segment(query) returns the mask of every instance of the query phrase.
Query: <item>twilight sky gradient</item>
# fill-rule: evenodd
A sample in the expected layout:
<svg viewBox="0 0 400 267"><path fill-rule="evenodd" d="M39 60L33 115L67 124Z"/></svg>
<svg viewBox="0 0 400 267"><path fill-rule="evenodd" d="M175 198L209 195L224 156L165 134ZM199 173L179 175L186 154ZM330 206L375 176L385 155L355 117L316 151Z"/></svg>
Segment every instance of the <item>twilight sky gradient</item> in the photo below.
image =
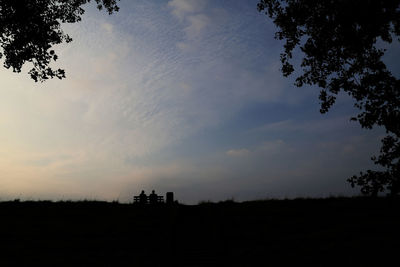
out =
<svg viewBox="0 0 400 267"><path fill-rule="evenodd" d="M369 131L360 129L358 124L348 120L356 112L349 97L343 95L327 115L319 114L318 88L295 88L292 79L281 77L279 60L282 44L273 38L275 29L270 20L256 10L257 0L247 1L175 0L169 1L121 0L119 12L111 16L88 7L81 23L66 25L64 29L75 39L72 43L56 47L60 58L54 66L65 68L68 78L35 84L26 73L15 74L5 68L0 68L0 199L20 198L25 199L89 199L130 201L133 194L154 189L162 194L174 190L176 198L185 203L192 204L202 200L223 200L229 198L240 200L274 197L328 196L332 194L348 195L358 193L346 183L346 179L361 170L373 167L369 157L379 152L379 139L385 132L380 129Z"/></svg>

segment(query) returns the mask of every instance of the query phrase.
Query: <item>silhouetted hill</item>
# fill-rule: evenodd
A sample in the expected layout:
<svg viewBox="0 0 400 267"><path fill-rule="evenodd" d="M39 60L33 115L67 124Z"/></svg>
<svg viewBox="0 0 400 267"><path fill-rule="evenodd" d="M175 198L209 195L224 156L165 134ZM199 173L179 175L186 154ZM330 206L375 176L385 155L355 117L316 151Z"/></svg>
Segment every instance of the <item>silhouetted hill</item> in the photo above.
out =
<svg viewBox="0 0 400 267"><path fill-rule="evenodd" d="M199 205L149 206L90 201L74 202L0 202L0 209L0 247L0 266L292 266L296 265L319 266L389 266L390 260L398 261L397 254L400 248L400 227L399 199L370 198L329 198L324 199L271 200L237 203L230 201L215 203L204 203Z"/></svg>

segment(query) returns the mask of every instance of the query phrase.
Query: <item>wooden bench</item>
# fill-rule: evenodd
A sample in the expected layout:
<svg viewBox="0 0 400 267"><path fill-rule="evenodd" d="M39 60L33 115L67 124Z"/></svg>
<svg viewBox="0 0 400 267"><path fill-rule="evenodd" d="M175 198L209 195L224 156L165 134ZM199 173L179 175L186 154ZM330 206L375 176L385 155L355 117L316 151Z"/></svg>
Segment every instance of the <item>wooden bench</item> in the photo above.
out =
<svg viewBox="0 0 400 267"><path fill-rule="evenodd" d="M164 197L162 196L157 196L157 203L155 204L164 203ZM134 203L140 204L141 203L140 198L140 196L134 196ZM146 196L146 203L149 204L151 203L149 202L150 200L149 196Z"/></svg>

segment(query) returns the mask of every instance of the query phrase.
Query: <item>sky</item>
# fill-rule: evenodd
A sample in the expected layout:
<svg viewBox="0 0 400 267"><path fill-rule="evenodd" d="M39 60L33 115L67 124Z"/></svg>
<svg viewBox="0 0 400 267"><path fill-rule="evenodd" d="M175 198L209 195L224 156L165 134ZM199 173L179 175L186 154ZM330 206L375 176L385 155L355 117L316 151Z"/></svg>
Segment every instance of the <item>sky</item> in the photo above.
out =
<svg viewBox="0 0 400 267"><path fill-rule="evenodd" d="M359 190L351 188L346 179L366 169L375 168L369 157L379 152L380 138L385 134L382 129L364 130L355 122L349 121L357 112L350 97L340 94L337 102L327 114L319 114L318 87L298 87L293 86L294 77L284 78L280 72L279 54L282 50L282 42L274 39L276 29L270 20L256 9L257 1L206 0L136 1L123 0L119 2L120 11L110 16L105 12L99 12L92 4L84 7L86 11L81 22L62 26L74 42L55 47L60 59L51 66L65 68L67 79L36 83L28 76L29 64L18 74L4 68L0 68L0 200L19 198L26 200L75 200L90 199L129 202L142 190L153 190L162 195L173 190L176 199L186 204L231 199L238 201L271 198L346 196L358 194Z"/></svg>

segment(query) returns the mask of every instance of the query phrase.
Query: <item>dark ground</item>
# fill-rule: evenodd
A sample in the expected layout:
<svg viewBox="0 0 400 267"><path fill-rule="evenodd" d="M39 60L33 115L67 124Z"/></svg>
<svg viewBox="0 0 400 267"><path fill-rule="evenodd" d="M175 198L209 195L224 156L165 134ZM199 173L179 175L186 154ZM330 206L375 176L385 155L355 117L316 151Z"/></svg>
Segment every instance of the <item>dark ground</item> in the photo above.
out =
<svg viewBox="0 0 400 267"><path fill-rule="evenodd" d="M193 206L176 205L171 207L163 206L154 207L102 202L0 202L0 266L304 266L398 266L400 249L400 199L332 198L329 199L273 200L238 203L231 202L209 203Z"/></svg>

